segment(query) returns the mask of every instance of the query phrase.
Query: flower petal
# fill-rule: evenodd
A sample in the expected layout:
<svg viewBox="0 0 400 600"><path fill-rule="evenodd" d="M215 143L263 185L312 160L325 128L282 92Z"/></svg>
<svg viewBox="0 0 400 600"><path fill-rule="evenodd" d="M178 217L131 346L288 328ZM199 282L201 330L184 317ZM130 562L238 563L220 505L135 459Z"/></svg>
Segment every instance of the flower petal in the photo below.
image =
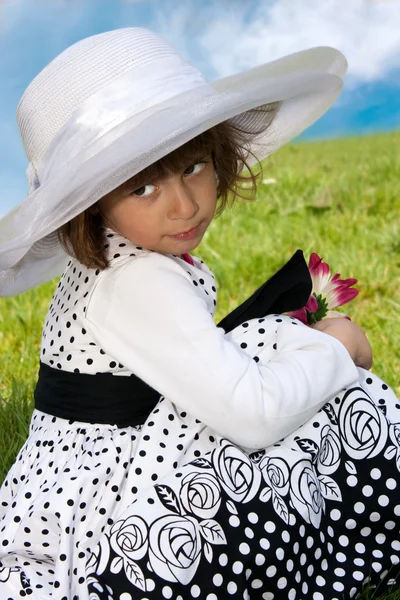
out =
<svg viewBox="0 0 400 600"><path fill-rule="evenodd" d="M307 316L306 309L304 308L298 310L292 311L289 313L291 317L298 319L298 320L307 325Z"/></svg>
<svg viewBox="0 0 400 600"><path fill-rule="evenodd" d="M308 266L310 273L312 279L313 287L312 291L317 295L321 293L323 289L330 279L330 269L328 264L323 262L321 257L315 253L311 253Z"/></svg>
<svg viewBox="0 0 400 600"><path fill-rule="evenodd" d="M342 280L338 279L337 282L338 284L339 282L342 287L346 287L348 288L354 285L358 282L358 280L354 278L347 278L349 279Z"/></svg>
<svg viewBox="0 0 400 600"><path fill-rule="evenodd" d="M318 301L316 297L312 294L309 298L305 307L306 310L310 312L316 312L318 308Z"/></svg>
<svg viewBox="0 0 400 600"><path fill-rule="evenodd" d="M322 263L322 259L319 255L315 253L311 253L309 260L308 267L310 271L318 269L320 264Z"/></svg>
<svg viewBox="0 0 400 600"><path fill-rule="evenodd" d="M328 264L323 262L322 258L315 253L311 253L308 266L311 274L317 276L324 276L330 273L330 269Z"/></svg>
<svg viewBox="0 0 400 600"><path fill-rule="evenodd" d="M358 290L353 288L349 288L349 289L344 288L342 289L337 290L337 302L336 306L338 307L343 305L349 302L355 298L358 294Z"/></svg>
<svg viewBox="0 0 400 600"><path fill-rule="evenodd" d="M341 306L349 302L358 295L358 289L349 287L354 283L355 279L342 280L336 279L334 282L332 278L321 292L325 296L328 303L328 308L331 309Z"/></svg>
<svg viewBox="0 0 400 600"><path fill-rule="evenodd" d="M325 315L324 319L331 318L345 318L349 320L352 320L347 315L338 311L328 310L326 315Z"/></svg>
<svg viewBox="0 0 400 600"><path fill-rule="evenodd" d="M352 285L356 284L358 280L354 278L342 279L340 279L340 275L341 274L337 273L332 276L331 281L337 282L339 284L347 287L351 287Z"/></svg>

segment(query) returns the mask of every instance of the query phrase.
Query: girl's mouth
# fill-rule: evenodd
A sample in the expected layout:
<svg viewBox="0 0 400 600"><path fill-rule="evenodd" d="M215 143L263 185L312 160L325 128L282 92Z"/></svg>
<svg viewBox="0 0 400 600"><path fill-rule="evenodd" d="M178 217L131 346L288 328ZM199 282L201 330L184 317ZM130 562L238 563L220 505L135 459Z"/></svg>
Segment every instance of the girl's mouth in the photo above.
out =
<svg viewBox="0 0 400 600"><path fill-rule="evenodd" d="M185 232L180 233L170 236L171 237L178 240L186 240L191 239L195 237L199 234L201 224L200 224L195 227Z"/></svg>

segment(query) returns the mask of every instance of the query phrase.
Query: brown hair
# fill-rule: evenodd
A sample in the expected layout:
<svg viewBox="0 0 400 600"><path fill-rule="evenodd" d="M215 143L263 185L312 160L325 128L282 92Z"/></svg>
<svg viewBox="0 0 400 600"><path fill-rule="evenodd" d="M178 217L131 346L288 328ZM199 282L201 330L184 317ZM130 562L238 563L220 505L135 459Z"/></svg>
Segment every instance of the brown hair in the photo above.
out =
<svg viewBox="0 0 400 600"><path fill-rule="evenodd" d="M137 190L146 183L165 177L169 173L176 173L189 166L204 156L212 155L215 169L219 181L217 190L218 204L216 215L220 215L227 206L231 206L238 197L247 200L253 200L257 190L258 180L262 175L262 166L255 155L249 150L249 143L258 135L267 131L281 104L277 102L257 107L246 112L247 121L246 126L238 127L230 120L221 123L202 133L148 167L117 188L118 190L128 185L132 188L132 183ZM105 269L109 264L106 253L103 218L96 203L59 228L57 232L61 244L66 252L75 257L87 267ZM254 173L247 162L250 155L254 157L260 169L259 173ZM244 168L248 169L249 175L241 174Z"/></svg>

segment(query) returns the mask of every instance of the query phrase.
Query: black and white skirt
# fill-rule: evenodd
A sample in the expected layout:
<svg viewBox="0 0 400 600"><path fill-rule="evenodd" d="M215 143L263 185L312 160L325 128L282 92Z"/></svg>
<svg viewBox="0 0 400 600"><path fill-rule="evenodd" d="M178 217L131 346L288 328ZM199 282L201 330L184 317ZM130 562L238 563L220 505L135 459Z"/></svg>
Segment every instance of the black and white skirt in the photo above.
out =
<svg viewBox="0 0 400 600"><path fill-rule="evenodd" d="M40 600L148 600L169 598L178 600L263 599L341 600L355 597L365 584L380 586L380 590L400 582L400 403L385 383L370 373L359 368L359 383L329 401L312 419L274 446L249 454L163 398L142 426L122 428L73 422L35 411L31 423L30 435L0 491L0 598L15 600L25 596Z"/></svg>

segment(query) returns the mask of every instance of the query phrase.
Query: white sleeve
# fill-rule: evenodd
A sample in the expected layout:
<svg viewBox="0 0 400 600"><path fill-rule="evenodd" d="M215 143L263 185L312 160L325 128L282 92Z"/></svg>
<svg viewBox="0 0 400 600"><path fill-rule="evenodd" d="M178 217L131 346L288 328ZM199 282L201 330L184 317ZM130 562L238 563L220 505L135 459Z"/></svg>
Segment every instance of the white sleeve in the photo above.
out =
<svg viewBox="0 0 400 600"><path fill-rule="evenodd" d="M319 410L322 405L340 390L357 380L357 370L345 347L336 339L321 332L302 326L294 327L287 323L277 324L278 349L273 360L257 363L225 335L224 331L216 326L203 300L197 293L186 273L176 262L167 257L155 253L135 259L125 266L102 272L86 308L87 327L104 350L171 401L235 443L249 449L266 447L293 431Z"/></svg>

